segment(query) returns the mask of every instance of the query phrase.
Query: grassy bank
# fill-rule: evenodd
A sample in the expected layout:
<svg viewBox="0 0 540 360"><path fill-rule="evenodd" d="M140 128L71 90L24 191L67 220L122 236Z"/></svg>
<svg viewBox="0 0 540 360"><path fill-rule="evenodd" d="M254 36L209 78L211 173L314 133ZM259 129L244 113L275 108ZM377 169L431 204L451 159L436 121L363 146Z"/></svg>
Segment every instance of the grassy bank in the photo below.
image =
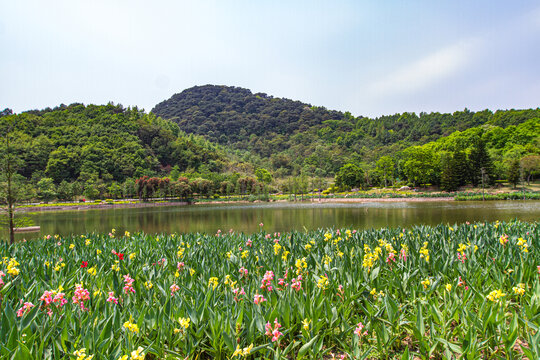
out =
<svg viewBox="0 0 540 360"><path fill-rule="evenodd" d="M539 223L502 223L373 230L369 231L323 230L304 233L267 234L264 230L250 236L232 233L211 235L197 234L95 234L66 238L54 236L36 241L0 246L2 281L0 292L2 315L0 329L0 358L69 359L83 353L96 359L140 358L145 354L147 359L184 357L213 358L295 358L348 357L387 358L397 356L491 358L527 357L537 359L540 354L540 282Z"/></svg>

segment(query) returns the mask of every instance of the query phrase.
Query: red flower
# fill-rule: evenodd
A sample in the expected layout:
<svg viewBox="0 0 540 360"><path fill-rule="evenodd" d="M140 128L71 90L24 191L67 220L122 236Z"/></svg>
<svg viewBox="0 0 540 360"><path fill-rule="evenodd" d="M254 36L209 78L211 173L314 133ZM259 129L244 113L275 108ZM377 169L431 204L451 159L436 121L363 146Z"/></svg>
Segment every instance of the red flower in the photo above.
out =
<svg viewBox="0 0 540 360"><path fill-rule="evenodd" d="M119 260L123 260L124 258L124 254L122 253L116 253L117 257L118 255Z"/></svg>
<svg viewBox="0 0 540 360"><path fill-rule="evenodd" d="M88 266L88 262L86 261L82 261L81 268L84 268Z"/></svg>

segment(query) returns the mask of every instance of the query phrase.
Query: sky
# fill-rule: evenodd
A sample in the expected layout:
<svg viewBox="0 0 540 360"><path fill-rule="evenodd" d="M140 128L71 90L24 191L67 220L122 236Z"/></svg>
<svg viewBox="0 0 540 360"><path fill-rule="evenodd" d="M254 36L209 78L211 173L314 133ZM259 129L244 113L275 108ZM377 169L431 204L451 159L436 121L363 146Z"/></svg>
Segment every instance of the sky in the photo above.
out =
<svg viewBox="0 0 540 360"><path fill-rule="evenodd" d="M473 110L540 107L540 2L515 0L365 1L267 0L128 0L19 0L15 1L1 0L0 8L0 110L7 107L16 112L73 103L102 104L112 102L151 110L158 103L192 86L210 84L245 87L253 91L301 101L335 110L350 111L353 115L373 117L404 112L452 112L466 108Z"/></svg>

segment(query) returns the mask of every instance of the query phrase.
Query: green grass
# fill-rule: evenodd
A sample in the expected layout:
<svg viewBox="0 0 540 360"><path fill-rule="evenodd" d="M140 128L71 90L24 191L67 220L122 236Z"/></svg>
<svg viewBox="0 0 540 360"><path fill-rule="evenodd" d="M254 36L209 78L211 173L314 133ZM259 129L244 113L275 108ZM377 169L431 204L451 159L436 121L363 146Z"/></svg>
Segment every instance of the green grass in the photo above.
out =
<svg viewBox="0 0 540 360"><path fill-rule="evenodd" d="M537 359L540 355L540 311L539 250L540 229L538 223L505 223L387 229L352 232L333 230L268 234L263 231L250 235L231 233L215 235L196 234L128 235L91 234L68 238L53 237L12 245L0 244L0 271L6 272L0 292L0 359L75 359L74 352L84 348L86 356L94 355L94 359L117 359L139 348L146 359L207 358L231 358L238 346L243 354L235 358L267 359L292 358L331 358L331 353L349 358L446 358ZM45 291L60 289L68 301L63 307L40 300ZM90 292L83 309L73 301L76 284ZM265 332L267 321L273 329L276 318L282 334L275 343ZM276 276L269 283L273 290L262 289L263 278L268 270ZM125 274L133 278L133 292L125 293ZM36 305L20 316L16 316L25 301ZM293 278L302 277L300 291L292 289ZM254 295L263 295L266 301L258 305L254 304ZM495 290L505 294L495 301L490 300ZM120 303L106 302L110 291ZM248 275L242 276L239 269L247 269ZM359 322L365 327L356 334ZM179 288L171 295L173 284ZM124 254L122 259L112 251ZM238 295L243 288L246 295Z"/></svg>

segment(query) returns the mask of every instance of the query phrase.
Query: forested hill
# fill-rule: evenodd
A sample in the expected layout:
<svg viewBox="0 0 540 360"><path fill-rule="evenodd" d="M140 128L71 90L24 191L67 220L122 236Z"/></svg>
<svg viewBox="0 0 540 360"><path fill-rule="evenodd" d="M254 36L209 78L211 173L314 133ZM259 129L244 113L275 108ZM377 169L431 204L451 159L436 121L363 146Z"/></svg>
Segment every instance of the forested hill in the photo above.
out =
<svg viewBox="0 0 540 360"><path fill-rule="evenodd" d="M200 135L212 141L253 152L264 159L268 159L268 166L278 176L286 176L304 171L321 176L332 176L346 162L361 162L372 164L384 155L392 155L412 145L420 145L433 141L457 131L462 131L487 124L504 128L510 125L518 125L528 120L540 117L540 109L472 112L466 109L452 113L404 113L375 118L355 117L350 114L326 109L297 101L273 97L262 93L253 94L250 90L236 87L205 85L188 89L155 106L151 113L177 122L183 131Z"/></svg>
<svg viewBox="0 0 540 360"><path fill-rule="evenodd" d="M33 110L14 115L7 111L0 118L0 130L4 135L11 128L12 147L17 154L19 173L27 179L35 182L44 177L51 178L58 184L63 182L72 183L77 182L83 186L101 182L109 184L113 182L120 184L145 175L152 176L158 175L167 176L173 167L178 171L196 171L226 173L242 166L232 155L221 147L193 134L187 135L179 129L176 123L146 113L136 108L125 108L121 105L93 105L73 104L68 106L62 105L53 109Z"/></svg>

